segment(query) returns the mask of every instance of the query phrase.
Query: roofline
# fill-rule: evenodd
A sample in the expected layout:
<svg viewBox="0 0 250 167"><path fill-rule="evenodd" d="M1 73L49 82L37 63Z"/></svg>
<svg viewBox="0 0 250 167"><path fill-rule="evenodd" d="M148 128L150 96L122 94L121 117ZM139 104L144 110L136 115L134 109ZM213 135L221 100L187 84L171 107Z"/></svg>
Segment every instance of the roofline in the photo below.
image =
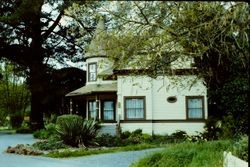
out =
<svg viewBox="0 0 250 167"><path fill-rule="evenodd" d="M104 55L90 55L92 56L88 56L84 57L84 60L86 60L90 58L106 58L108 56Z"/></svg>

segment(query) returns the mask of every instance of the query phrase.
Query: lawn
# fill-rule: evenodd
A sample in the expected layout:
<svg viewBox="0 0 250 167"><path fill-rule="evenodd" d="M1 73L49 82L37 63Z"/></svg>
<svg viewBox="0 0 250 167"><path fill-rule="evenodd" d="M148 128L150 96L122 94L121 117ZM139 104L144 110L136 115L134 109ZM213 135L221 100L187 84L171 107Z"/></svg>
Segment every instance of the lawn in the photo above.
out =
<svg viewBox="0 0 250 167"><path fill-rule="evenodd" d="M222 167L223 165L223 151L225 151L229 149L231 144L231 141L224 140L222 141L212 141L206 142L206 141L194 143L186 142L181 143L177 144L170 144L162 151L160 151L154 154L141 159L138 161L132 164L132 167Z"/></svg>

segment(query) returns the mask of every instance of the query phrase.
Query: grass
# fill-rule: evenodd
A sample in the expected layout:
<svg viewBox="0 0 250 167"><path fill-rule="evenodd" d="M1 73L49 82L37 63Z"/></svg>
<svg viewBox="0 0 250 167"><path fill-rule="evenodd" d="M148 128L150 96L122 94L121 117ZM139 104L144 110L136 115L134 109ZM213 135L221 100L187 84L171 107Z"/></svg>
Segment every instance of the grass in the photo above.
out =
<svg viewBox="0 0 250 167"><path fill-rule="evenodd" d="M139 144L137 145L131 145L123 147L118 147L105 149L95 150L91 150L82 149L73 151L69 149L59 151L55 151L49 152L49 153L44 156L46 156L54 158L58 158L75 157L84 156L96 154L111 153L116 152L129 151L133 151L147 149L159 147L159 145L145 144Z"/></svg>
<svg viewBox="0 0 250 167"><path fill-rule="evenodd" d="M0 133L9 134L15 134L16 132L16 130L12 129L0 128Z"/></svg>
<svg viewBox="0 0 250 167"><path fill-rule="evenodd" d="M136 162L132 164L132 167L202 167L222 167L223 165L223 151L226 151L230 146L230 141L210 141L212 142L190 143L186 143L188 142L177 144L172 144L162 151L143 158Z"/></svg>

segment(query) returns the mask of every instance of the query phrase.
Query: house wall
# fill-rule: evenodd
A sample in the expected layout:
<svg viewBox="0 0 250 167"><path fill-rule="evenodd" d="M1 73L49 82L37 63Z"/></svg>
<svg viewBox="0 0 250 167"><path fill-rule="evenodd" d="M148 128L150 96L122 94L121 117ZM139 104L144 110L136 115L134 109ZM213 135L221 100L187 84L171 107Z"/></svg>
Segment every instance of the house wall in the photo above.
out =
<svg viewBox="0 0 250 167"><path fill-rule="evenodd" d="M186 112L186 96L204 96L204 118L207 119L207 96L206 87L202 84L202 80L198 79L196 76L171 76L166 77L160 76L155 79L153 79L147 76L119 76L117 81L118 83L118 89L117 96L118 100L117 115L117 119L121 121L121 125L123 130L128 130L132 131L139 128L143 129L143 132L151 134L153 133L160 134L170 134L178 130L183 130L190 134L194 134L197 131L202 132L204 124L204 120L196 120L192 121L187 119ZM124 96L145 96L146 106L146 118L143 122L126 120L124 116ZM166 99L170 96L175 96L178 100L174 103L169 103Z"/></svg>

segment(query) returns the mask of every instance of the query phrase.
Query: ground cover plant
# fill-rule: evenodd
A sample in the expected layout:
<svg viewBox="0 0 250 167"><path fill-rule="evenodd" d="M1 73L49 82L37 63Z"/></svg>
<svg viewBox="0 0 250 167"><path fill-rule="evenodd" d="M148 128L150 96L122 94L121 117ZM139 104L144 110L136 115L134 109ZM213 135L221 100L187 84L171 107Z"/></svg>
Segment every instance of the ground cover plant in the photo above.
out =
<svg viewBox="0 0 250 167"><path fill-rule="evenodd" d="M227 150L231 147L231 142L229 141L211 141L207 142L205 141L203 142L186 142L175 144L173 144L167 145L164 151L159 152L144 158L133 164L131 165L134 167L178 167L185 166L189 167L200 166L204 167L217 166L223 166L223 151Z"/></svg>

